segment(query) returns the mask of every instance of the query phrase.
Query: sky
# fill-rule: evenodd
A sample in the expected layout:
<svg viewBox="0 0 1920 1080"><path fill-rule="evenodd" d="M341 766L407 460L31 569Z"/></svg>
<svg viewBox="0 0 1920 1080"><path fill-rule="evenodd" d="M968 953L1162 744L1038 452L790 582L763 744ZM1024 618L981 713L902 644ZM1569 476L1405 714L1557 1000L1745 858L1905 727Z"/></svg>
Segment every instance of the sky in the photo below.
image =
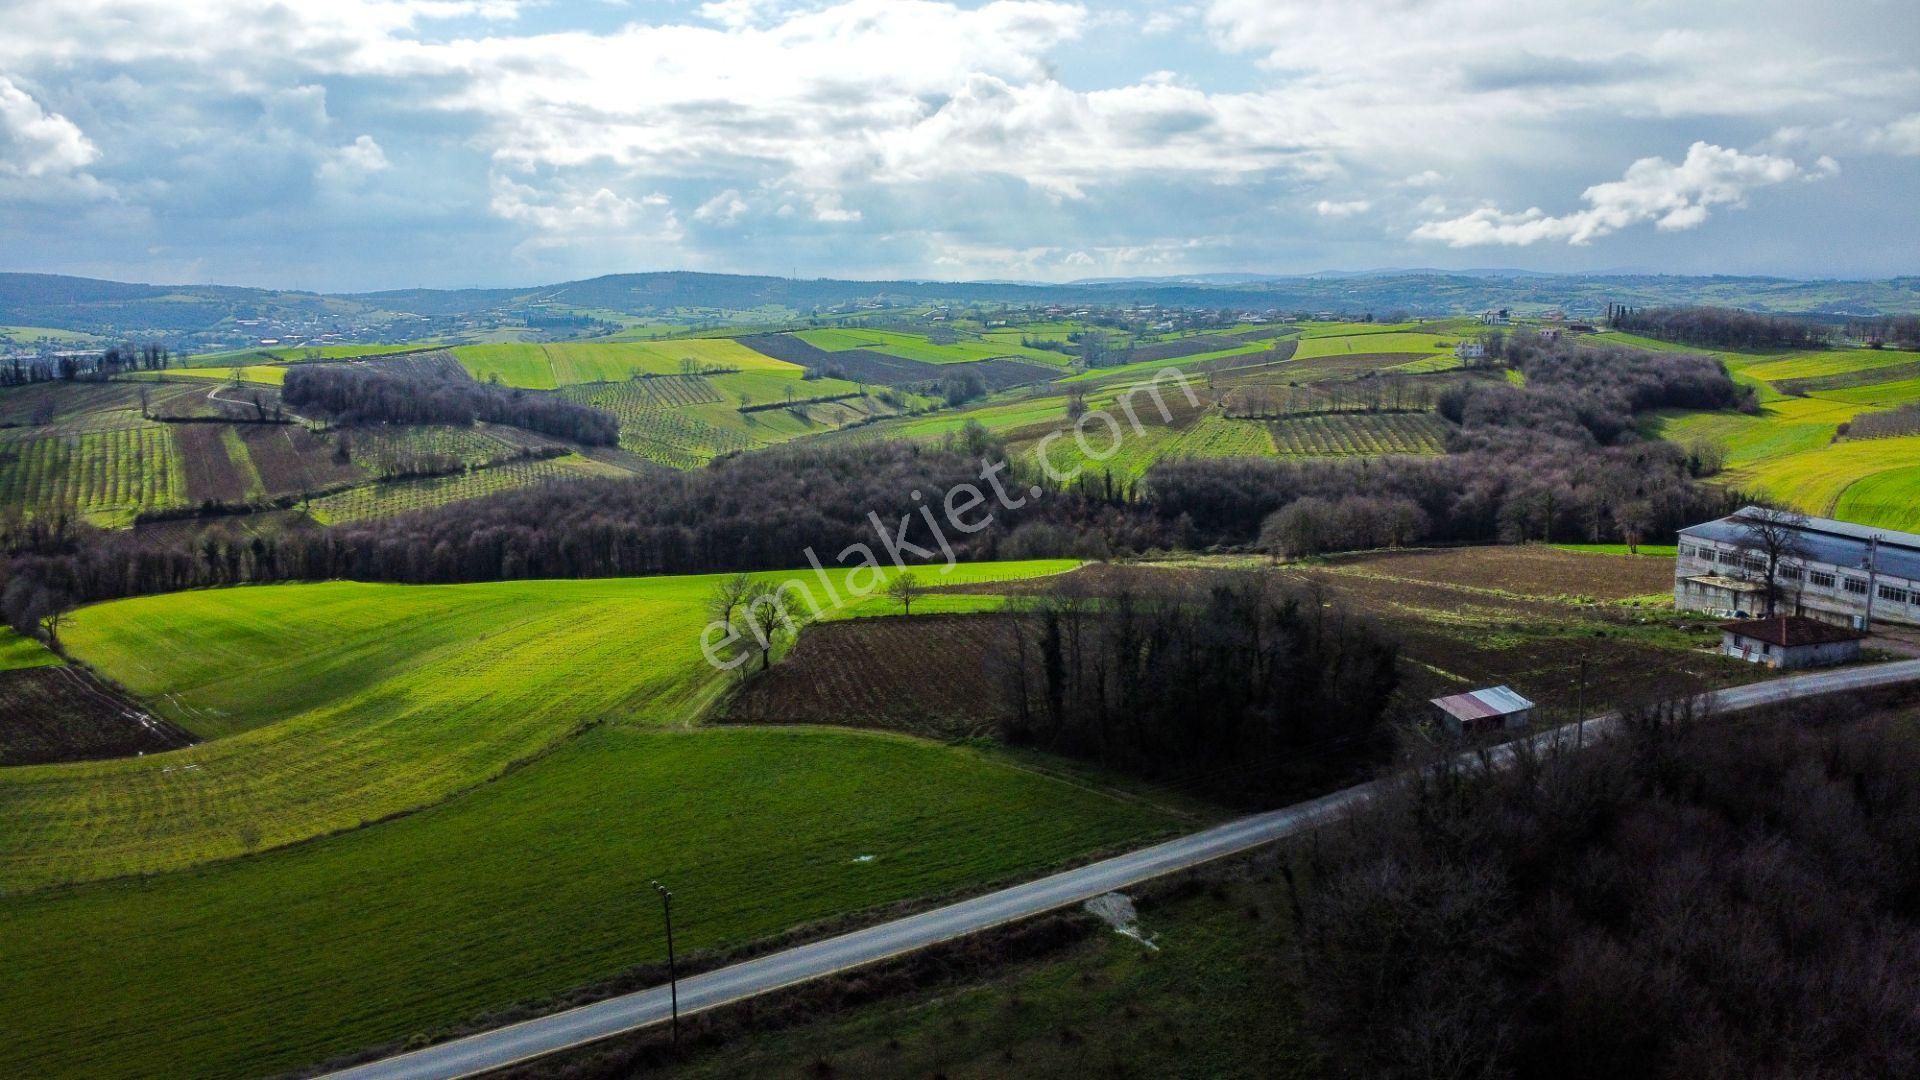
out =
<svg viewBox="0 0 1920 1080"><path fill-rule="evenodd" d="M814 277L1060 280L1221 272L1292 273L1414 267L1878 277L1920 273L1920 12L1912 0L1614 0L1366 0L1135 2L868 0L6 0L0 7L0 268L168 283L208 282L322 290L532 285L610 273L676 269Z"/></svg>

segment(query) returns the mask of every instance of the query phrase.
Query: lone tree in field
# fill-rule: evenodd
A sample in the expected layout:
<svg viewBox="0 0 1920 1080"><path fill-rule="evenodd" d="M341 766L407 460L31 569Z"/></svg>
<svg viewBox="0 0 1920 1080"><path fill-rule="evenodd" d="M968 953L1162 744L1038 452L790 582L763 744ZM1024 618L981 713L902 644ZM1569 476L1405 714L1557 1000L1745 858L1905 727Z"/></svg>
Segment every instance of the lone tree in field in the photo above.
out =
<svg viewBox="0 0 1920 1080"><path fill-rule="evenodd" d="M1744 531L1734 542L1738 548L1764 561L1765 616L1775 615L1780 591L1779 574L1783 565L1803 563L1811 554L1804 533L1808 523L1807 516L1796 510L1765 506L1751 506L1734 516Z"/></svg>
<svg viewBox="0 0 1920 1080"><path fill-rule="evenodd" d="M758 670L769 669L773 654L785 643L795 639L803 626L803 615L790 611L776 585L744 574L736 574L719 582L709 600L709 610L713 620L734 630L721 651L731 666L753 671L751 659L758 658Z"/></svg>
<svg viewBox="0 0 1920 1080"><path fill-rule="evenodd" d="M732 625L743 604L752 593L753 577L744 573L738 573L723 579L717 583L709 600L709 613L713 621L728 625Z"/></svg>
<svg viewBox="0 0 1920 1080"><path fill-rule="evenodd" d="M896 575L887 585L887 593L890 598L902 605L904 614L910 616L912 603L924 593L924 588L913 572L903 572Z"/></svg>

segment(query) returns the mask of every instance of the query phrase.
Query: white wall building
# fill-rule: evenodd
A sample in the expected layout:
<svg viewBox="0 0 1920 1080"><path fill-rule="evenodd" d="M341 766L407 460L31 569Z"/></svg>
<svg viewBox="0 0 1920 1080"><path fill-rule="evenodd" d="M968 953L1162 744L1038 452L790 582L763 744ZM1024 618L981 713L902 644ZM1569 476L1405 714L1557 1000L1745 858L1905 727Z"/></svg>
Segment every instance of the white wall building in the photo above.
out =
<svg viewBox="0 0 1920 1080"><path fill-rule="evenodd" d="M1920 626L1920 535L1822 518L1808 518L1798 530L1797 552L1782 559L1776 573L1778 613L1799 614L1854 628L1882 622ZM1707 612L1725 618L1752 618L1765 614L1766 553L1755 548L1755 531L1747 522L1760 511L1750 507L1728 517L1681 530L1675 568L1675 601L1677 609Z"/></svg>

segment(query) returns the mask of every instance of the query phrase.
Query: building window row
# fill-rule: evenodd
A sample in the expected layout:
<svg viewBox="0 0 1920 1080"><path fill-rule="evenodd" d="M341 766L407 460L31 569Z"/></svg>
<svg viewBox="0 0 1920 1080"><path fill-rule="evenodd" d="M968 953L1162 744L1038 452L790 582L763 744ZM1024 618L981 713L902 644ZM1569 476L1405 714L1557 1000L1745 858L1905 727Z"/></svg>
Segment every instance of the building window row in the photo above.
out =
<svg viewBox="0 0 1920 1080"><path fill-rule="evenodd" d="M1904 604L1908 602L1910 592L1904 588L1883 584L1878 587L1878 595L1881 599Z"/></svg>

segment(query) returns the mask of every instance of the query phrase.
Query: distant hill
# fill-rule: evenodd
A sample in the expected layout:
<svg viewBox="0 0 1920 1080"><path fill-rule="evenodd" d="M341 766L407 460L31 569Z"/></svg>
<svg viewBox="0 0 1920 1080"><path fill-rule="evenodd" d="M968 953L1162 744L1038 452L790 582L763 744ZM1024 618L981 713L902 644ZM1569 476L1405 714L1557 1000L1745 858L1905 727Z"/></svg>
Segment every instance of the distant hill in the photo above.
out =
<svg viewBox="0 0 1920 1080"><path fill-rule="evenodd" d="M1574 314L1598 314L1609 301L1642 305L1707 304L1836 318L1920 312L1920 277L1873 281L1813 281L1760 277L1547 274L1500 270L1383 270L1303 276L1220 274L1186 277L1094 280L1055 285L1003 282L865 281L676 272L620 274L522 289L405 290L331 295L229 286L133 284L45 274L0 274L0 325L72 330L113 337L166 339L186 346L267 336L303 338L329 332L359 339L401 340L513 321L513 313L542 308L609 314L753 321L935 302L1024 305L1149 303L1172 306L1315 312L1453 314L1503 307L1530 310L1558 307Z"/></svg>

